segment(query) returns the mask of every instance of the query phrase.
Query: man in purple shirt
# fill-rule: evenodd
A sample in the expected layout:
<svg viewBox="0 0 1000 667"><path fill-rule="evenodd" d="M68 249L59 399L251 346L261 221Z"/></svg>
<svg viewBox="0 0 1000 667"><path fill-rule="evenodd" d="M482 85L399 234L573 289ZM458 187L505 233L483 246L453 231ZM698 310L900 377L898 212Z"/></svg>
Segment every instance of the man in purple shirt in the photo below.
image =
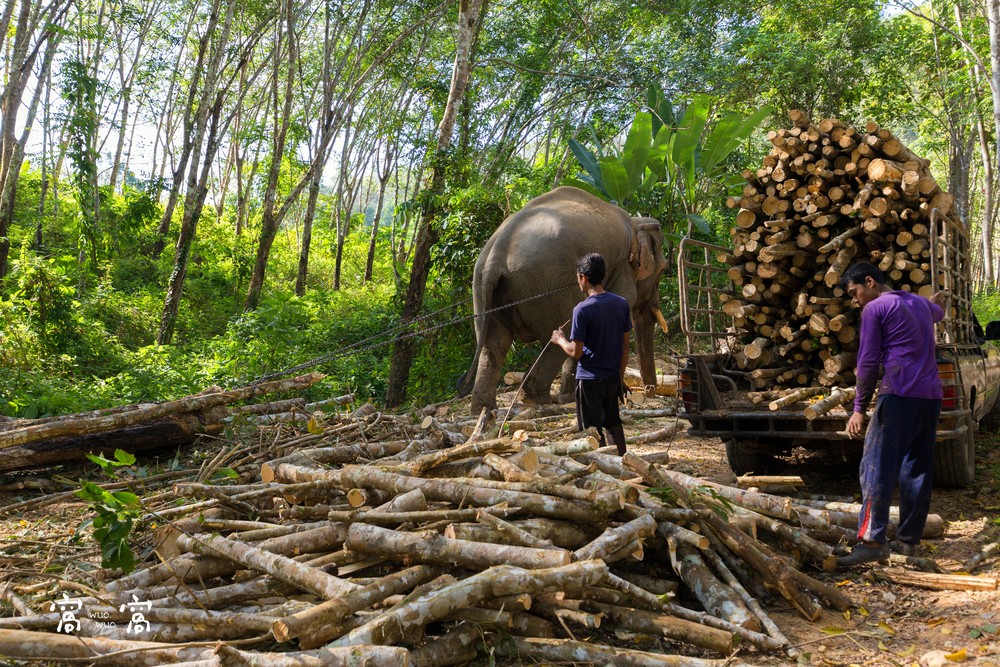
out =
<svg viewBox="0 0 1000 667"><path fill-rule="evenodd" d="M577 262L577 283L587 297L574 308L569 340L559 328L553 331L550 339L578 362L576 376L577 381L576 394L578 425L581 430L593 425L601 433L601 446L605 443L605 430L621 456L626 453L625 436L617 404L623 392L623 377L629 354L630 333L632 326L628 302L621 296L605 291L602 285L607 272L604 257L597 253L590 253Z"/></svg>
<svg viewBox="0 0 1000 667"><path fill-rule="evenodd" d="M854 410L845 428L851 438L865 437L861 468L862 509L859 515L859 545L848 555L839 560L841 567L888 559L890 550L907 555L915 553L929 512L936 429L942 402L942 387L937 369L934 325L944 317L937 293L928 299L903 291L893 291L886 284L882 272L871 264L863 262L848 267L841 280L848 293L862 308L859 346L856 372L857 380ZM887 530L890 506L898 483L900 497L900 516L895 540L887 545ZM884 369L876 407L865 434L864 418L879 378L879 370Z"/></svg>

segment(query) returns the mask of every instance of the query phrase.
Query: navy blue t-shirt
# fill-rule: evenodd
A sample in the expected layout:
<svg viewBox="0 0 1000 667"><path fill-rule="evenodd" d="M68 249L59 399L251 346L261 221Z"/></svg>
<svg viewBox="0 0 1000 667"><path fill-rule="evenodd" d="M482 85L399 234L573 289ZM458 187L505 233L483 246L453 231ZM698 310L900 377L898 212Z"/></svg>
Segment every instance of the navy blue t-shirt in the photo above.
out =
<svg viewBox="0 0 1000 667"><path fill-rule="evenodd" d="M630 331L632 326L628 302L620 296L606 291L589 297L574 307L570 340L583 342L584 352L578 362L576 376L577 380L592 379L601 379L620 372L620 368L624 334Z"/></svg>

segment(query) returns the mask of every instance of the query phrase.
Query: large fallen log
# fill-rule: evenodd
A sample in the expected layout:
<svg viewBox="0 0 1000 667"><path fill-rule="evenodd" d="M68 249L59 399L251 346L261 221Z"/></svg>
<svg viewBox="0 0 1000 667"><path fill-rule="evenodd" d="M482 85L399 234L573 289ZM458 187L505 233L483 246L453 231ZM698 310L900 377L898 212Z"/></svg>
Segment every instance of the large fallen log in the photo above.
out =
<svg viewBox="0 0 1000 667"><path fill-rule="evenodd" d="M194 395L173 401L141 407L118 413L77 419L67 418L0 431L0 449L5 449L48 438L96 433L130 426L173 414L196 412L272 393L288 391L300 391L319 381L324 376L314 373L295 378L261 383L233 390Z"/></svg>

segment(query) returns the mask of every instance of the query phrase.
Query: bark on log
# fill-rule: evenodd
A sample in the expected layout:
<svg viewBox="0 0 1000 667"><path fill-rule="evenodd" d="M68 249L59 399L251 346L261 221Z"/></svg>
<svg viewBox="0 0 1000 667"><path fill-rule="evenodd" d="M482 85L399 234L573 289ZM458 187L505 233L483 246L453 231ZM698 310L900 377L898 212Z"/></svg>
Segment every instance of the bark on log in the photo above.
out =
<svg viewBox="0 0 1000 667"><path fill-rule="evenodd" d="M579 549L573 554L576 560L584 561L596 558L603 558L637 540L642 540L655 532L657 527L656 521L651 515L646 514L621 526L609 528L592 542Z"/></svg>
<svg viewBox="0 0 1000 667"><path fill-rule="evenodd" d="M374 646L370 645L345 648L333 648L285 653L243 651L231 646L221 645L214 649L219 661L214 664L220 667L409 667L412 663L409 650L403 647L391 646Z"/></svg>
<svg viewBox="0 0 1000 667"><path fill-rule="evenodd" d="M825 415L835 408L854 399L855 388L842 389L836 388L832 391L830 396L815 403L809 406L804 410L804 414L807 419L813 420L820 416Z"/></svg>
<svg viewBox="0 0 1000 667"><path fill-rule="evenodd" d="M167 643L110 639L101 637L89 638L65 634L9 629L0 629L0 656L15 660L70 661L92 660L101 655L101 664L125 667L134 667L138 665L153 667L185 660L200 660L210 652L203 647L177 647Z"/></svg>
<svg viewBox="0 0 1000 667"><path fill-rule="evenodd" d="M178 538L178 543L182 548L192 552L215 556L222 556L248 568L269 574L275 578L327 599L339 597L357 589L357 585L301 564L289 558L272 553L260 548L218 536L203 536L195 537L183 535Z"/></svg>
<svg viewBox="0 0 1000 667"><path fill-rule="evenodd" d="M220 406L192 413L173 415L128 427L77 436L73 435L40 439L21 446L4 448L0 445L0 473L56 463L86 460L87 454L98 452L113 452L119 448L131 453L142 451L176 449L189 445L200 435L218 435L225 427L222 421L228 414L226 407ZM0 443L4 437L0 432Z"/></svg>
<svg viewBox="0 0 1000 667"><path fill-rule="evenodd" d="M393 595L406 592L434 577L438 573L433 567L425 565L417 565L389 575L374 583L350 592L340 598L333 599L311 608L275 621L271 628L275 638L283 642L298 638L300 646L305 649L317 647L339 636L340 621Z"/></svg>
<svg viewBox="0 0 1000 667"><path fill-rule="evenodd" d="M823 390L809 387L805 387L794 391L784 396L769 403L769 410L776 411L782 408L815 395Z"/></svg>
<svg viewBox="0 0 1000 667"><path fill-rule="evenodd" d="M631 606L641 605L647 609L658 611L707 626L732 632L762 650L771 651L783 649L783 644L773 638L728 622L705 613L692 610L667 602L620 577L610 573L606 582L615 589L625 595ZM584 596L609 601L603 594L604 589L592 588L584 592ZM609 603L616 603L613 597Z"/></svg>
<svg viewBox="0 0 1000 667"><path fill-rule="evenodd" d="M438 637L411 651L411 659L414 667L449 667L453 665L466 665L478 655L478 646L481 642L483 634L481 629L474 624L468 623L463 623L449 630L445 635ZM515 632L518 626L515 614Z"/></svg>
<svg viewBox="0 0 1000 667"><path fill-rule="evenodd" d="M728 655L734 650L735 640L733 633L712 628L664 614L659 614L641 610L596 602L588 602L583 606L589 610L603 614L605 627L618 627L634 632L649 634L654 636L659 635L671 640L678 641L719 653Z"/></svg>
<svg viewBox="0 0 1000 667"><path fill-rule="evenodd" d="M706 610L713 615L745 628L755 631L760 631L761 625L759 621L746 607L732 589L721 582L713 575L696 550L682 544L677 551L676 572Z"/></svg>
<svg viewBox="0 0 1000 667"><path fill-rule="evenodd" d="M512 637L509 641L496 642L496 650L499 655L514 659L529 657L538 660L582 664L619 665L623 667L739 667L747 667L743 662L731 662L726 659L715 660L648 652L622 648L618 648L574 640Z"/></svg>
<svg viewBox="0 0 1000 667"><path fill-rule="evenodd" d="M395 644L412 631L418 630L434 620L447 617L457 610L473 606L488 598L523 593L534 595L548 591L565 590L568 581L579 582L592 587L608 575L607 567L602 561L584 561L557 568L530 571L508 566L493 567L425 596L397 606L334 642L333 646L353 646L363 644Z"/></svg>
<svg viewBox="0 0 1000 667"><path fill-rule="evenodd" d="M938 574L891 568L886 568L879 571L877 575L895 583L934 590L990 591L997 590L998 582L997 578L952 574Z"/></svg>
<svg viewBox="0 0 1000 667"><path fill-rule="evenodd" d="M266 394L287 391L299 391L307 388L325 376L318 373L311 373L300 377L257 384L228 391L222 391L209 394L199 394L151 406L137 407L133 410L95 417L85 417L77 420L67 419L0 431L0 450L18 446L48 438L83 435L123 428L173 414L197 412Z"/></svg>
<svg viewBox="0 0 1000 667"><path fill-rule="evenodd" d="M439 534L413 533L404 533L366 524L353 524L348 532L346 547L352 551L391 559L443 564L457 564L465 567L476 568L505 564L531 569L559 567L571 563L571 555L569 551L541 549L472 542L456 539L449 539Z"/></svg>
<svg viewBox="0 0 1000 667"><path fill-rule="evenodd" d="M460 504L470 504L477 507L487 507L505 502L538 516L591 523L600 523L604 517L599 510L580 501L552 498L538 494L479 488L469 485L457 484L444 480L414 478L360 466L346 466L338 473L342 483L354 487L378 488L394 493L400 493L419 488L429 500L444 500Z"/></svg>

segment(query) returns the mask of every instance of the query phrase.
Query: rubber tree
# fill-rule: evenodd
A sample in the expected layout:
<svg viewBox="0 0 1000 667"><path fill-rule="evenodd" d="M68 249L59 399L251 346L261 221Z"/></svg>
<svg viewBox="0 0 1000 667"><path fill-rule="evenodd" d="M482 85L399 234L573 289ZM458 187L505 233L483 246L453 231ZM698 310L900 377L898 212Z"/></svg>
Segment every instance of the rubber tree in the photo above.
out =
<svg viewBox="0 0 1000 667"><path fill-rule="evenodd" d="M422 13L418 19L399 21L394 15L369 17L370 2L363 3L354 22L339 21L332 40L326 46L336 54L336 74L332 81L324 80L324 104L321 111L320 136L312 161L302 173L280 205L265 206L256 260L244 306L247 311L256 308L260 301L271 245L279 227L306 187L313 181L329 153L331 143L346 121L346 111L356 105L371 82L383 70L385 63L404 46L412 34L437 17L446 7L450 0L446 0L436 7ZM300 254L301 281L304 287L306 267L302 267ZM386 43L392 32L397 29L398 33ZM308 247L304 246L303 252L308 253Z"/></svg>
<svg viewBox="0 0 1000 667"><path fill-rule="evenodd" d="M7 235L13 218L18 181L30 133L42 94L46 87L37 83L47 79L61 35L65 32L66 15L71 5L70 0L52 0L48 2L33 2L29 0L6 0L0 14L0 47L4 51L6 77L0 88L0 278L6 275L10 243ZM30 81L35 81L29 98L24 100ZM24 124L18 132L20 114Z"/></svg>
<svg viewBox="0 0 1000 667"><path fill-rule="evenodd" d="M237 44L232 44L236 0L230 0L226 3L224 20L219 28L205 30L212 44L205 63L205 79L189 134L185 130L186 140L190 139L187 177L180 231L175 249L173 267L169 280L157 340L158 344L169 344L172 340L191 251L208 190L211 173L221 142L250 87L233 90L243 64L250 60L271 19L264 19L264 24L249 26L246 36ZM211 11L214 19L222 8L221 0L216 0ZM259 67L247 80L252 84L263 67Z"/></svg>
<svg viewBox="0 0 1000 667"><path fill-rule="evenodd" d="M436 144L431 162L421 218L417 232L409 280L402 312L402 319L404 326L416 319L421 309L431 266L431 249L439 235L434 223L443 211L439 196L443 192L448 161L448 152L451 145L456 116L466 93L473 65L472 58L473 45L482 21L482 11L486 0L461 0L456 37L456 51L450 88L442 118L438 126ZM390 366L386 399L386 407L396 407L404 400L415 349L414 338L405 336L397 339L394 345Z"/></svg>

